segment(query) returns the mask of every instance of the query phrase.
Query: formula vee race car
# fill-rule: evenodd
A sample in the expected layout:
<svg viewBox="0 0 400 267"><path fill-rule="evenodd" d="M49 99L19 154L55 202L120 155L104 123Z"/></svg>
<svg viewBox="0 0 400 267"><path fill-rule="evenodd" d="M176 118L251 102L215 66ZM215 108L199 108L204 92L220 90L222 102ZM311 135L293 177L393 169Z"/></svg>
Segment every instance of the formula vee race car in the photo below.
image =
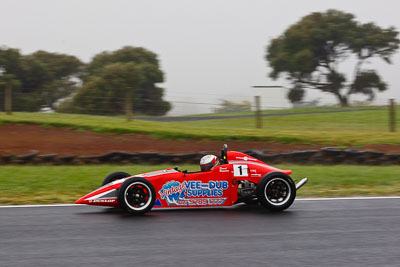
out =
<svg viewBox="0 0 400 267"><path fill-rule="evenodd" d="M307 182L307 177L295 184L290 175L292 170L281 170L273 167L255 158L240 152L232 151L227 151L227 145L223 146L220 159L213 155L204 156L200 161L201 171L188 172L187 170L179 170L176 166L175 168L134 175L123 172L113 172L105 178L101 187L77 200L75 204L83 204L115 207L119 207L131 214L143 214L154 208L197 207L231 206L240 203L259 203L271 211L282 211L291 206L295 199L297 190Z"/></svg>

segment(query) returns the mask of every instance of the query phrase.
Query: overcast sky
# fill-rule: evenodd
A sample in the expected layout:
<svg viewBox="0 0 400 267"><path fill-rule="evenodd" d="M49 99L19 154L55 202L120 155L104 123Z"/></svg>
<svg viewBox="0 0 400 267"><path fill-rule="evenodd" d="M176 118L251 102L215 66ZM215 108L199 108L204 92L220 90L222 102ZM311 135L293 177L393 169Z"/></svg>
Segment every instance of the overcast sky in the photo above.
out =
<svg viewBox="0 0 400 267"><path fill-rule="evenodd" d="M0 45L21 49L24 54L40 50L71 54L87 62L96 54L105 50L115 50L127 45L144 47L158 54L162 68L166 75L166 82L162 84L166 91L166 99L173 102L173 106L180 107L179 102L218 103L218 99L227 99L235 101L251 99L252 94L250 87L254 85L288 85L284 80L272 81L267 75L269 71L265 58L265 48L271 39L277 37L289 26L311 12L322 11L332 8L352 13L363 23L372 21L383 27L394 26L400 30L400 0L342 0L328 1L314 0L292 1L246 0L241 1L225 0L203 0L199 1L179 0L108 0L34 0L0 0ZM400 103L400 57L398 52L394 58L394 65L388 65L379 60L374 60L370 66L377 69L389 85L389 90L378 95L376 102L380 104L386 103L388 98L396 98ZM213 105L193 104L182 109L176 108L173 114L208 112ZM324 104L336 101L327 95L308 90L307 97L308 101L319 97ZM342 70L351 71L350 66L345 66Z"/></svg>

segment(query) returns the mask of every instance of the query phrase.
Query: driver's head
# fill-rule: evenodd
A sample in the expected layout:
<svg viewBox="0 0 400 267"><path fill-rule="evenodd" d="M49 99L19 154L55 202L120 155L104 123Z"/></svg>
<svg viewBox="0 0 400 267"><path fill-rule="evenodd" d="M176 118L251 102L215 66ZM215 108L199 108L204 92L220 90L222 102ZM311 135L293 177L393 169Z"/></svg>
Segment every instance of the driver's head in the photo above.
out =
<svg viewBox="0 0 400 267"><path fill-rule="evenodd" d="M213 167L217 165L219 161L218 162L218 158L214 155L206 155L202 157L200 161L200 165L201 171L205 172L206 171L210 171Z"/></svg>

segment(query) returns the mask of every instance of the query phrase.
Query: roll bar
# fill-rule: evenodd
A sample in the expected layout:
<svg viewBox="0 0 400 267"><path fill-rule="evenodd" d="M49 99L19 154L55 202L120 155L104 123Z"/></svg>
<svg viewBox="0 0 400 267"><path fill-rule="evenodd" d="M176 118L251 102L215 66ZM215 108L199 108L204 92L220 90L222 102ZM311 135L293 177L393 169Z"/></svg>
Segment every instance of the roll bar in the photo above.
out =
<svg viewBox="0 0 400 267"><path fill-rule="evenodd" d="M227 155L227 148L228 148L227 144L224 144L222 149L221 152L221 160L220 158L221 164L228 164Z"/></svg>

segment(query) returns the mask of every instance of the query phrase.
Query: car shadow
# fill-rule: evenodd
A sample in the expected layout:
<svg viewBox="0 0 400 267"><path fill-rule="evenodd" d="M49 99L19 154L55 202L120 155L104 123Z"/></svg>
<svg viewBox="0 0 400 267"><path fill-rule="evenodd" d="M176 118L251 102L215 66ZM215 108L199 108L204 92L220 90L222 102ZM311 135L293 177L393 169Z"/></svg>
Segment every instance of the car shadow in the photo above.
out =
<svg viewBox="0 0 400 267"><path fill-rule="evenodd" d="M115 215L119 216L123 218L144 218L155 217L159 216L163 214L176 214L180 215L191 214L201 214L203 213L209 215L211 212L214 215L229 215L245 213L248 214L275 216L280 216L278 217L293 215L293 211L288 210L277 212L271 211L259 204L237 204L233 206L223 207L213 207L179 208L157 208L153 209L145 214L141 215L135 215L129 214L124 211L120 208L98 208L92 212L88 211L83 212L79 212L79 214L84 215L107 215L109 214L115 216Z"/></svg>

